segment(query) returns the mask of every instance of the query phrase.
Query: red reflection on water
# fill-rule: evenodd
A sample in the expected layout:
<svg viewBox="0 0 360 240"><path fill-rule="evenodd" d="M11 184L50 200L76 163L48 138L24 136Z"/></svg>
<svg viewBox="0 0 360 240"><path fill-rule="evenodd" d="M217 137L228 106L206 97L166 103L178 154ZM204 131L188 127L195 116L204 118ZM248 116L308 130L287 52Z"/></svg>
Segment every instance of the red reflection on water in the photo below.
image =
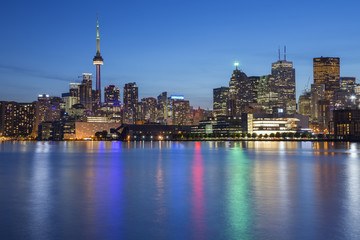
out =
<svg viewBox="0 0 360 240"><path fill-rule="evenodd" d="M204 220L205 216L204 195L204 184L203 180L204 170L202 155L201 150L201 143L196 141L195 145L195 149L192 170L192 176L193 180L192 181L193 188L192 205L192 217L194 229L195 239L204 239L205 225Z"/></svg>

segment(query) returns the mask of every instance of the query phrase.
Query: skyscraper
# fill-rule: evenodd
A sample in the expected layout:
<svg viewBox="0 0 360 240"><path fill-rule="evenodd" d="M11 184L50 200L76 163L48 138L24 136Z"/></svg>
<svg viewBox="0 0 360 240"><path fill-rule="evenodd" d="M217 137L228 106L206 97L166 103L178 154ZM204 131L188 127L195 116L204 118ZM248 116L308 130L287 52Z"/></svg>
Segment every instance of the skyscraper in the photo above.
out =
<svg viewBox="0 0 360 240"><path fill-rule="evenodd" d="M239 63L235 62L235 70L234 70L231 78L229 84L229 107L230 115L234 116L237 115L242 115L240 114L244 112L246 106L250 104L252 102L252 98L251 83L245 73L238 69L238 67Z"/></svg>
<svg viewBox="0 0 360 240"><path fill-rule="evenodd" d="M104 93L105 102L108 104L113 104L118 105L120 101L120 93L119 88L118 88L113 85L110 85L105 88Z"/></svg>
<svg viewBox="0 0 360 240"><path fill-rule="evenodd" d="M157 101L156 99L152 97L147 97L149 98L144 98L141 100L142 110L142 120L144 120L148 121L152 123L156 121L156 111Z"/></svg>
<svg viewBox="0 0 360 240"><path fill-rule="evenodd" d="M335 93L339 90L340 86L340 58L328 57L322 57L318 58L313 58L313 70L314 84L324 84L325 88L325 99L329 101L330 108L333 108L335 104Z"/></svg>
<svg viewBox="0 0 360 240"><path fill-rule="evenodd" d="M84 104L83 105L86 109L91 111L92 109L92 74L90 73L83 73L83 78L82 82L79 87L79 92L80 104Z"/></svg>
<svg viewBox="0 0 360 240"><path fill-rule="evenodd" d="M220 115L224 116L228 115L228 108L229 92L229 88L227 87L219 87L221 88L217 88L213 89L213 113L215 117Z"/></svg>
<svg viewBox="0 0 360 240"><path fill-rule="evenodd" d="M171 96L171 100L172 118L172 124L175 125L189 125L190 109L190 104L188 100L180 99L176 97L178 96Z"/></svg>
<svg viewBox="0 0 360 240"><path fill-rule="evenodd" d="M286 61L286 47L284 50L284 59L281 61L279 52L279 60L272 64L272 69L271 74L274 78L274 83L276 87L276 91L278 94L278 104L280 108L283 108L286 113L292 114L296 113L296 102L295 79L295 70L291 61Z"/></svg>
<svg viewBox="0 0 360 240"><path fill-rule="evenodd" d="M260 76L252 76L248 77L248 78L251 84L251 88L252 100L253 103L257 103L258 89L260 80Z"/></svg>
<svg viewBox="0 0 360 240"><path fill-rule="evenodd" d="M157 98L158 105L157 106L157 121L161 123L166 124L168 119L168 101L167 92L162 92Z"/></svg>
<svg viewBox="0 0 360 240"><path fill-rule="evenodd" d="M311 87L311 124L313 129L317 131L322 131L326 129L328 124L330 115L329 114L330 103L329 100L326 100L325 95L326 91L325 88L325 84L312 84Z"/></svg>
<svg viewBox="0 0 360 240"><path fill-rule="evenodd" d="M125 84L123 94L123 102L125 109L127 118L129 118L125 121L128 123L135 123L136 119L136 115L138 102L138 87L137 87L135 82L133 83L129 83Z"/></svg>
<svg viewBox="0 0 360 240"><path fill-rule="evenodd" d="M311 115L311 92L307 91L305 91L299 98L299 104L298 102L299 108L299 114L310 117Z"/></svg>
<svg viewBox="0 0 360 240"><path fill-rule="evenodd" d="M354 77L340 77L340 89L337 91L336 95L336 99L335 108L338 109L343 109L354 108L355 106L355 102L356 98L355 94L356 78Z"/></svg>
<svg viewBox="0 0 360 240"><path fill-rule="evenodd" d="M103 65L103 59L101 55L100 54L100 43L99 30L99 26L98 17L97 19L97 51L95 56L93 59L93 64L96 65L96 81L95 100L95 105L98 106L101 104L101 81L100 70L100 66Z"/></svg>
<svg viewBox="0 0 360 240"><path fill-rule="evenodd" d="M263 75L265 76L260 76L260 78L258 88L258 92L257 101L261 106L262 110L267 113L273 113L273 110L280 107L278 103L278 92L276 88L275 81L274 77L271 75Z"/></svg>

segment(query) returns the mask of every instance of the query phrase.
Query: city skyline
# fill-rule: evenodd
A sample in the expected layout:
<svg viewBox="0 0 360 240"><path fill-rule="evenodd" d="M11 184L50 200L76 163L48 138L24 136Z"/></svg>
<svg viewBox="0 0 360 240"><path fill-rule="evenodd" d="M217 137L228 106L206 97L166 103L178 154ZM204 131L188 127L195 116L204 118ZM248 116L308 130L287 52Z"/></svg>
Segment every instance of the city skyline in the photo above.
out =
<svg viewBox="0 0 360 240"><path fill-rule="evenodd" d="M312 66L312 59L319 56L340 57L341 61L340 77L359 77L360 58L357 57L359 35L353 34L351 28L357 21L352 21L351 8L340 6L339 12L340 24L347 24L334 35L330 35L327 31L335 23L335 19L329 19L313 36L316 26L310 27L311 19L319 13L320 5L325 1L319 1L304 14L299 13L306 8L301 3L297 12L291 15L289 10L293 8L285 4L280 8L287 11L281 17L276 15L268 24L264 24L266 14L256 20L243 21L255 7L252 3L241 4L249 10L232 22L237 17L224 15L223 10L229 10L230 5L238 3L230 2L220 6L211 2L205 6L198 3L191 5L186 2L176 11L177 4L171 3L166 4L158 2L151 6L146 4L132 17L125 11L136 7L130 3L125 4L119 17L115 17L114 11L108 7L99 7L90 2L82 16L75 16L81 6L75 3L69 10L59 5L60 11L56 12L54 18L48 18L50 13L46 12L51 6L40 6L33 4L26 10L26 3L22 7L8 6L10 10L1 17L7 19L4 29L4 34L9 37L3 39L4 55L7 61L0 66L0 74L3 87L0 91L1 100L12 100L22 102L29 102L34 100L38 94L46 93L57 97L68 90L68 83L72 82L84 72L96 73L91 61L95 47L95 24L96 12L99 12L102 40L102 54L107 60L102 72L102 86L115 85L121 88L127 83L136 82L139 87L139 99L150 96L155 97L163 91L173 94L184 94L194 107L212 108L212 89L225 85L229 78L233 69L232 63L237 59L240 63L240 68L249 76L270 74L271 64L277 60L278 45L288 45L287 59L293 62L296 70L296 100L309 82L308 89L313 81ZM252 40L241 38L234 40L229 40L229 33L237 28ZM259 6L257 15L262 12L275 11L275 6ZM299 35L308 27L307 31L312 34L311 43ZM330 13L337 8L330 3L320 13ZM265 33L276 29L270 38L260 38L258 33ZM202 11L200 17L196 17L198 12L203 6L209 12ZM280 30L269 23L282 23ZM172 9L173 17L163 11ZM213 19L214 15L218 17L225 16L222 20ZM185 13L189 13L185 19L179 18ZM343 19L345 9L350 11L346 13L347 18ZM163 12L163 16L155 16L159 11ZM242 34L234 32L235 38ZM38 21L42 17L49 21ZM286 16L293 21L285 21ZM339 39L343 44L338 47ZM146 12L147 7L152 14ZM294 28L286 28L295 24ZM16 9L17 14L11 15ZM25 25L24 19L29 20ZM295 37L290 34L296 32ZM161 21L168 19L166 23Z"/></svg>

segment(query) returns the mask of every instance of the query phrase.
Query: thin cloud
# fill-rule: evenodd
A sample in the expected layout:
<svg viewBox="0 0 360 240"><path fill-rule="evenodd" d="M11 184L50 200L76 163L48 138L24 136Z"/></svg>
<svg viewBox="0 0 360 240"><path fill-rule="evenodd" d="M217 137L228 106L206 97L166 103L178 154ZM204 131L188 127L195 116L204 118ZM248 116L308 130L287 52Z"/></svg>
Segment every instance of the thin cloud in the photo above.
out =
<svg viewBox="0 0 360 240"><path fill-rule="evenodd" d="M48 79L66 82L70 82L71 80L71 78L54 74L49 73L34 69L30 69L17 66L5 65L0 64L0 72L15 72L20 74L25 75L28 77L35 77L44 79Z"/></svg>

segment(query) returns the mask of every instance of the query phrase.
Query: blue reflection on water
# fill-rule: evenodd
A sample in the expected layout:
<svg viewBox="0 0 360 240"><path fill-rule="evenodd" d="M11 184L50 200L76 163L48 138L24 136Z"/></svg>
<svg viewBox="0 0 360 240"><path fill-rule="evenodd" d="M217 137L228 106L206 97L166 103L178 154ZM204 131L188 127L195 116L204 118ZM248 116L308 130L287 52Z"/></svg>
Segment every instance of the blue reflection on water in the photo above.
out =
<svg viewBox="0 0 360 240"><path fill-rule="evenodd" d="M360 221L360 172L359 143L297 142L138 142L0 142L0 239L358 239L360 232L358 225Z"/></svg>

